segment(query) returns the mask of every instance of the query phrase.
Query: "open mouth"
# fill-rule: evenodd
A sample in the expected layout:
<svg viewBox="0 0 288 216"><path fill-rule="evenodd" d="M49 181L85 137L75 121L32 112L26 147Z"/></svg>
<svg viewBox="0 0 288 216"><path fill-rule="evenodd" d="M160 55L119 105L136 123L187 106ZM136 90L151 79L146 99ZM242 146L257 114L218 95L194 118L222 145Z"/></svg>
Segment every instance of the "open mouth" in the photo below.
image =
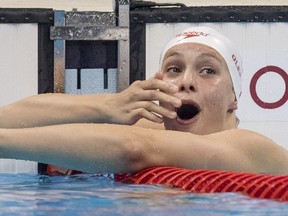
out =
<svg viewBox="0 0 288 216"><path fill-rule="evenodd" d="M191 119L197 115L200 111L198 107L192 104L184 104L179 108L177 110L177 114L179 118L183 120L187 120Z"/></svg>

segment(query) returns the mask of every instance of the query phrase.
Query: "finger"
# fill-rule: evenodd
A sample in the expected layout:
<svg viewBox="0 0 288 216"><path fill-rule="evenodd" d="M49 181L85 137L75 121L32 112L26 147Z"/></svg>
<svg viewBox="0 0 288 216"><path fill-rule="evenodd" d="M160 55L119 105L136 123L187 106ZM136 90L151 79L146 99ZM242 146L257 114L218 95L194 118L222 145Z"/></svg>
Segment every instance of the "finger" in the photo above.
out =
<svg viewBox="0 0 288 216"><path fill-rule="evenodd" d="M154 113L150 112L147 110L143 108L140 108L135 110L134 109L133 114L138 116L142 118L144 118L150 121L157 123L162 123L163 121L161 117L161 116L158 115ZM138 121L140 119L139 117Z"/></svg>
<svg viewBox="0 0 288 216"><path fill-rule="evenodd" d="M156 79L163 80L164 74L162 71L159 71L155 73L154 78Z"/></svg>
<svg viewBox="0 0 288 216"><path fill-rule="evenodd" d="M177 117L177 114L175 110L170 110L157 104L153 102L140 102L139 101L138 106L142 108L146 111L152 113L154 113L163 117L167 117L168 118L173 119ZM138 110L140 109L139 107ZM144 111L143 112L144 114Z"/></svg>
<svg viewBox="0 0 288 216"><path fill-rule="evenodd" d="M142 82L141 84L141 88L144 90L158 90L163 92L172 93L176 93L178 91L178 87L175 85L171 83L163 81L164 80L154 79L156 78L151 78L147 80Z"/></svg>
<svg viewBox="0 0 288 216"><path fill-rule="evenodd" d="M143 101L158 101L162 103L168 103L172 105L174 107L179 107L182 105L182 101L179 99L175 97L160 91L156 90L145 90L147 91L143 91L141 95L140 93L138 96L138 100Z"/></svg>

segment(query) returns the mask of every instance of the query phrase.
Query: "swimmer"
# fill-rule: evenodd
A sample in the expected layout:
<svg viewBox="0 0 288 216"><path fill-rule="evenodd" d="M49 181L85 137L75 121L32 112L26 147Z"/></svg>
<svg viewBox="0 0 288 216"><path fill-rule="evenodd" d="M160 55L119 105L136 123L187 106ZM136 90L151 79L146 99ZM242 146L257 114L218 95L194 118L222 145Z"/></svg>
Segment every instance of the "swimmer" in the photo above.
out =
<svg viewBox="0 0 288 216"><path fill-rule="evenodd" d="M143 81L137 81L125 90L119 93L111 94L87 95L45 94L32 96L0 108L0 158L11 158L36 161L91 173L133 173L152 166L171 166L192 169L209 169L279 174L288 174L288 154L286 150L267 137L252 131L237 128L238 121L235 113L237 109L241 94L241 84L242 66L240 56L230 40L213 29L205 27L193 27L185 30L170 41L162 52L160 61L161 67L153 78ZM152 102L159 100L159 104Z"/></svg>

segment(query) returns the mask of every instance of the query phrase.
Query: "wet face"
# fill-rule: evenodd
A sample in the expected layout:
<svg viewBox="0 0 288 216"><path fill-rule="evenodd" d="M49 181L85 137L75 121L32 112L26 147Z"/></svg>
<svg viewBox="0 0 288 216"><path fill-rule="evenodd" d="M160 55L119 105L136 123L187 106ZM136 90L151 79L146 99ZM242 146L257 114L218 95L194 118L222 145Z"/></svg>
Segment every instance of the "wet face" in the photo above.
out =
<svg viewBox="0 0 288 216"><path fill-rule="evenodd" d="M197 134L207 134L232 128L229 122L234 109L237 109L237 104L235 101L235 97L229 72L225 61L217 51L205 45L194 43L184 43L173 47L165 54L161 70L163 73L163 80L174 84L178 86L179 90L174 96L182 100L182 106L176 110L178 115L176 119L164 119L165 129L172 130L185 131ZM170 109L175 110L175 108L167 104L160 104Z"/></svg>

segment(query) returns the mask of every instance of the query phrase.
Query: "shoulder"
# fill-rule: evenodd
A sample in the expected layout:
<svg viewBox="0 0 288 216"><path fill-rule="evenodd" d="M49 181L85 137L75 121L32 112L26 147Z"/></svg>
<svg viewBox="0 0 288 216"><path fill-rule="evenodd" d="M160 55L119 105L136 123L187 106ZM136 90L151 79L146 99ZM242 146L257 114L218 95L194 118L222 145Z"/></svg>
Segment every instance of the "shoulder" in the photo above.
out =
<svg viewBox="0 0 288 216"><path fill-rule="evenodd" d="M239 129L235 128L237 129L232 129L219 132L206 135L205 136L221 141L229 141L232 145L236 145L240 144L245 146L251 143L255 145L260 145L265 144L274 146L276 143L272 140L265 136L259 133L249 130L243 129Z"/></svg>
<svg viewBox="0 0 288 216"><path fill-rule="evenodd" d="M248 164L252 164L252 172L254 168L256 172L260 172L280 174L284 173L288 174L288 151L282 146L278 144L271 139L263 135L253 131L242 129L233 129L213 134L207 136L211 138L215 138L218 142L223 143L229 143L230 148L234 150L234 155L244 155L248 163Z"/></svg>
<svg viewBox="0 0 288 216"><path fill-rule="evenodd" d="M288 174L288 155L287 150L267 137L253 131L240 129L232 129L206 135L197 135L187 132L172 131L162 130L162 131L137 127L139 132L137 135L141 148L144 148L142 152L146 154L145 158L149 160L148 166L173 166L191 169L212 169L251 172L259 173Z"/></svg>

